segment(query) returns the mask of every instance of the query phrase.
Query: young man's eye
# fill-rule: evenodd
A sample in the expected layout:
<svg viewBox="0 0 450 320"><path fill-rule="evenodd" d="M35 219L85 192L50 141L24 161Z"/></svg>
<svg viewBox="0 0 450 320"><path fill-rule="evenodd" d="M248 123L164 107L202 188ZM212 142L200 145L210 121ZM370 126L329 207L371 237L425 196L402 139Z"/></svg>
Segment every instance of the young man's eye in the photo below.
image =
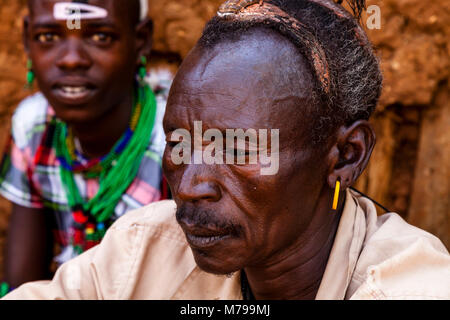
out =
<svg viewBox="0 0 450 320"><path fill-rule="evenodd" d="M96 33L91 36L92 41L96 42L97 43L108 43L112 41L112 36L105 33Z"/></svg>
<svg viewBox="0 0 450 320"><path fill-rule="evenodd" d="M190 144L188 142L184 141L178 141L166 140L166 143L168 147L173 148L177 146L181 148L190 148Z"/></svg>
<svg viewBox="0 0 450 320"><path fill-rule="evenodd" d="M167 146L170 146L168 147L172 148L179 144L180 142L171 141L168 141L166 142Z"/></svg>
<svg viewBox="0 0 450 320"><path fill-rule="evenodd" d="M41 33L36 36L36 39L41 43L50 43L58 41L60 38L57 34L48 32L46 33Z"/></svg>

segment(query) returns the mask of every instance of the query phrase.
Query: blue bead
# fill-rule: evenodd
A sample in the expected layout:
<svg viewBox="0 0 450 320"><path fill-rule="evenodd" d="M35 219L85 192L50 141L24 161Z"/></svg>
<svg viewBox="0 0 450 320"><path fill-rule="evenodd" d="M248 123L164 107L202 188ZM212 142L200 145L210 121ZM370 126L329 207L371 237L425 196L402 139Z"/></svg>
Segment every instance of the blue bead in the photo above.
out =
<svg viewBox="0 0 450 320"><path fill-rule="evenodd" d="M65 168L66 170L71 171L72 171L72 168L63 157L57 157L60 162L61 166Z"/></svg>
<svg viewBox="0 0 450 320"><path fill-rule="evenodd" d="M123 139L116 148L115 151L118 154L120 154L126 147L131 139L133 135L133 131L128 127L123 137Z"/></svg>

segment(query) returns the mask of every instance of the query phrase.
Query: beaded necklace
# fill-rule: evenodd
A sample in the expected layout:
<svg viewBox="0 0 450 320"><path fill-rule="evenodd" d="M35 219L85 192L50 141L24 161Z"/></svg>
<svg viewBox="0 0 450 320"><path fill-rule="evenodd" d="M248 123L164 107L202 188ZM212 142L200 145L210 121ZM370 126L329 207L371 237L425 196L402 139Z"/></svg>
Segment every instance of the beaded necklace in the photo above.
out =
<svg viewBox="0 0 450 320"><path fill-rule="evenodd" d="M107 155L97 159L89 160L86 164L79 161L76 152L73 136L64 122L56 120L55 127L55 133L53 142L60 165L60 174L74 222L70 237L70 243L77 255L94 246L100 242L110 224L114 210L121 197L135 178L144 154L148 147L155 122L156 112L156 99L149 85L137 87L137 100L134 104L133 111L129 126L123 135ZM87 202L81 196L75 181L74 173L82 173L85 178L99 178L99 189L96 195Z"/></svg>

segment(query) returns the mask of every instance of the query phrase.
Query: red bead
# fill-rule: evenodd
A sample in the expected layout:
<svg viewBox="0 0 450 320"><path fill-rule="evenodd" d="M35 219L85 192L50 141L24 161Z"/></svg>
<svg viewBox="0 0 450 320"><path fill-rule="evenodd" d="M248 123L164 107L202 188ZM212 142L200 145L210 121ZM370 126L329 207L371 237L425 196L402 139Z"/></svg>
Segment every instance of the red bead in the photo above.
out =
<svg viewBox="0 0 450 320"><path fill-rule="evenodd" d="M73 212L73 217L74 221L80 224L84 224L88 221L88 217L84 215L82 211L77 211Z"/></svg>
<svg viewBox="0 0 450 320"><path fill-rule="evenodd" d="M88 250L94 247L100 243L97 241L88 240L87 242L86 240L85 250Z"/></svg>
<svg viewBox="0 0 450 320"><path fill-rule="evenodd" d="M74 230L74 232L73 239L75 244L82 244L84 241L84 235L82 231L80 230Z"/></svg>

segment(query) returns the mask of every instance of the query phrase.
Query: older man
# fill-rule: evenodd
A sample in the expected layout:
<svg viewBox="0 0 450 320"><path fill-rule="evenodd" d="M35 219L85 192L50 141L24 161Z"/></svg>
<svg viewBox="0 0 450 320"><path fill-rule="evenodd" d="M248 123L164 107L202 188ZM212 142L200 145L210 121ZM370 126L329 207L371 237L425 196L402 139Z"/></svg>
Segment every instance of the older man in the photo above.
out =
<svg viewBox="0 0 450 320"><path fill-rule="evenodd" d="M381 76L378 63L366 36L354 18L339 5L323 0L273 0L269 1L227 1L206 28L202 38L184 62L172 86L164 123L168 141L164 157L164 169L176 201L161 202L127 215L116 222L100 245L61 267L52 281L26 284L10 294L7 298L56 299L316 299L450 298L450 256L438 238L405 223L397 214L391 213L378 217L373 202L348 190L366 167L375 143L374 132L367 120L377 104L381 89ZM258 131L257 162L251 161L250 134L245 141L245 149L235 139L222 150L215 140L230 128ZM275 173L263 174L262 148L278 163ZM279 130L279 137L271 135L269 144L262 143L261 132ZM217 161L230 153L243 161ZM187 137L192 135L195 141L186 144ZM200 142L194 135L204 133Z"/></svg>

